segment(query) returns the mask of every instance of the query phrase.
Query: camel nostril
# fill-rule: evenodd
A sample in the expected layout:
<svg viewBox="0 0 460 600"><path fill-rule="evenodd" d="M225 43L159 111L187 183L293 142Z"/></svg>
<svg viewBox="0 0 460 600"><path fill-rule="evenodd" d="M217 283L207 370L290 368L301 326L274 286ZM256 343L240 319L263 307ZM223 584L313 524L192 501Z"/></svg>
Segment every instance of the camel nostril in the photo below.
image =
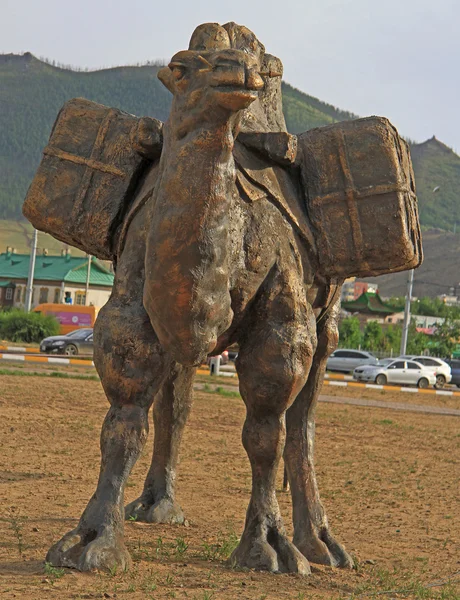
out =
<svg viewBox="0 0 460 600"><path fill-rule="evenodd" d="M258 91L264 89L264 82L262 78L259 73L253 70L248 70L246 73L246 88L249 90L256 90Z"/></svg>

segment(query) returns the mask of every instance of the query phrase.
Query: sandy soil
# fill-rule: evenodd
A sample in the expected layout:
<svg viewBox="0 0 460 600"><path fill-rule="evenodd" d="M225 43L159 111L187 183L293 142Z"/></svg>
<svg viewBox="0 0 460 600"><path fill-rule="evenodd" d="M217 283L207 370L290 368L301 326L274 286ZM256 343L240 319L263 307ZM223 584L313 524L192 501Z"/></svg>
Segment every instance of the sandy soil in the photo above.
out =
<svg viewBox="0 0 460 600"><path fill-rule="evenodd" d="M392 598L460 598L459 508L459 418L445 417L320 403L317 418L317 463L320 488L333 530L355 557L359 568L353 572L314 567L311 577L233 571L223 563L243 527L251 480L248 462L240 441L244 410L241 399L197 391L194 409L184 440L178 482L178 498L188 518L189 526L155 526L130 522L126 524L127 543L135 562L131 573L88 574L50 569L43 564L48 547L74 525L93 491L99 467L99 429L108 406L99 382L0 375L0 594L1 598L38 599L119 598L134 599L192 598L196 600L265 599L289 599L381 597ZM139 496L150 459L151 439L128 484L126 502ZM279 499L287 528L291 530L289 495L279 491ZM442 587L424 587L452 577L454 582ZM333 393L348 395L346 388ZM429 403L441 400L433 395ZM332 394L332 385L324 393Z"/></svg>

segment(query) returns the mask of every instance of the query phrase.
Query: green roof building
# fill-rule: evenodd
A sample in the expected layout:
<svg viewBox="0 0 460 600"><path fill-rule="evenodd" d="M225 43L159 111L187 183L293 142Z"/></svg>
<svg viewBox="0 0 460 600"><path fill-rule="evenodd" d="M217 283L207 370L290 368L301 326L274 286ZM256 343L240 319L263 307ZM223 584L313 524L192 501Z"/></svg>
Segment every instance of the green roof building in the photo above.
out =
<svg viewBox="0 0 460 600"><path fill-rule="evenodd" d="M71 298L73 304L85 305L86 301L85 293L88 265L88 257L72 257L70 253L64 252L60 255L50 255L46 253L37 256L35 265L32 307L45 303L63 303L66 296ZM12 306L24 309L30 258L30 254L17 254L8 248L6 253L0 253L0 306ZM91 261L88 303L100 307L106 303L110 295L113 284L114 276L111 271L92 256Z"/></svg>
<svg viewBox="0 0 460 600"><path fill-rule="evenodd" d="M375 320L384 323L398 323L403 321L403 316L404 307L396 308L385 303L377 292L364 292L355 300L342 302L341 306L344 310L357 316L363 321Z"/></svg>

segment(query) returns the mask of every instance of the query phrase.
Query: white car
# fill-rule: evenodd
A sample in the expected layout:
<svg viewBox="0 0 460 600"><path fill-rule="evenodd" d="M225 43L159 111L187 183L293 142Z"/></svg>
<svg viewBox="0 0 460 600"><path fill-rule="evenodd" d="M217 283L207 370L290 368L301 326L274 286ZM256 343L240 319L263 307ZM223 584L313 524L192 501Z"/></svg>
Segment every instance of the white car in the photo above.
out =
<svg viewBox="0 0 460 600"><path fill-rule="evenodd" d="M412 358L413 360L423 365L427 369L431 371L435 374L436 378L436 384L438 388L442 388L446 383L450 383L452 378L451 369L450 365L444 361L438 358L431 357L425 356L417 356Z"/></svg>
<svg viewBox="0 0 460 600"><path fill-rule="evenodd" d="M436 386L436 376L432 370L426 368L421 364L415 361L396 359L385 366L377 365L374 367L369 366L356 368L353 373L353 378L358 381L371 382L375 383L379 385L384 385L388 383L406 385L416 385L420 388L426 388L430 385Z"/></svg>
<svg viewBox="0 0 460 600"><path fill-rule="evenodd" d="M383 359L379 359L377 365L373 364L369 365L360 365L359 368L367 369L372 368L370 369L374 369L377 367L375 366L384 367L394 362L395 358L385 358Z"/></svg>

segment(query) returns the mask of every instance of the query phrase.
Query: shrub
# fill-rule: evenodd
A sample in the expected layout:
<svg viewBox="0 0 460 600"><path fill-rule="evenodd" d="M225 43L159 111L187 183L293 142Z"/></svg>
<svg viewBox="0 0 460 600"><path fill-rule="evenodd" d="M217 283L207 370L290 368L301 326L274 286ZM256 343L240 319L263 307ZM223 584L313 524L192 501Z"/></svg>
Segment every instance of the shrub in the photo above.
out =
<svg viewBox="0 0 460 600"><path fill-rule="evenodd" d="M27 313L20 310L14 309L12 310L0 312L0 339L3 339L15 342L38 343L45 337L59 334L59 322L52 316L34 312Z"/></svg>

